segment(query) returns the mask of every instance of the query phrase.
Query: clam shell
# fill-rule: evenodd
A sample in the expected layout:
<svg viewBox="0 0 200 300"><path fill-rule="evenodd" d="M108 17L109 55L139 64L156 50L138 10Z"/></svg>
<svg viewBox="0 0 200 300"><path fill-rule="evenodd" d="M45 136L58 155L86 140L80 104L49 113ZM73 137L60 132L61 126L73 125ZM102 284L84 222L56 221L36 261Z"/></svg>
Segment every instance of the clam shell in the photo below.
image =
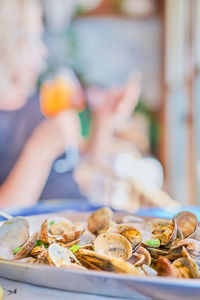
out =
<svg viewBox="0 0 200 300"><path fill-rule="evenodd" d="M107 232L112 233L117 233L122 235L127 238L130 242L132 246L133 250L136 250L139 246L142 240L142 236L140 232L134 227L132 225L126 224L117 224L115 225L110 227L107 231Z"/></svg>
<svg viewBox="0 0 200 300"><path fill-rule="evenodd" d="M36 262L35 258L28 256L30 257L26 257L18 260L18 262L25 263L36 263Z"/></svg>
<svg viewBox="0 0 200 300"><path fill-rule="evenodd" d="M182 257L177 259L172 263L172 267L176 270L177 276L177 277L184 278L199 278L200 275L199 268L195 261L191 258L189 254L183 246L182 251Z"/></svg>
<svg viewBox="0 0 200 300"><path fill-rule="evenodd" d="M56 238L58 239L62 239L62 237L59 235L72 229L72 223L67 218L59 217L54 217L52 218L47 220L47 219L44 221L41 227L40 232L40 239L45 243L49 244L54 243ZM52 221L55 222L51 225L48 224ZM63 238L62 243L63 242L65 242Z"/></svg>
<svg viewBox="0 0 200 300"><path fill-rule="evenodd" d="M151 256L148 250L141 246L137 249L136 253L137 251L137 254L141 254L145 257L144 258L143 264L150 266L151 262Z"/></svg>
<svg viewBox="0 0 200 300"><path fill-rule="evenodd" d="M47 218L43 223L40 230L40 238L42 241L43 242L49 244L50 242L48 234L48 223Z"/></svg>
<svg viewBox="0 0 200 300"><path fill-rule="evenodd" d="M56 266L57 267L61 267L59 266L64 265L72 262L71 261L69 254L65 251L65 249L57 244L53 243L55 244L51 244L48 249L48 256L50 264L52 264Z"/></svg>
<svg viewBox="0 0 200 300"><path fill-rule="evenodd" d="M57 241L65 243L69 243L73 242L73 241L78 239L83 233L85 231L84 227L79 225L80 226L74 227L76 226L72 226L70 231L66 232L63 233L61 238L56 238Z"/></svg>
<svg viewBox="0 0 200 300"><path fill-rule="evenodd" d="M92 244L94 241L96 237L92 233L87 230L85 230L85 232L81 235L80 240L78 244L78 245L83 246L90 244Z"/></svg>
<svg viewBox="0 0 200 300"><path fill-rule="evenodd" d="M69 250L55 243L53 244L51 244L48 249L48 257L50 264L52 264L58 267L62 266L66 264L68 264L72 262L77 262L75 263L80 264L75 255Z"/></svg>
<svg viewBox="0 0 200 300"><path fill-rule="evenodd" d="M16 248L24 244L27 240L29 236L29 225L28 221L24 218L20 217L16 217L3 223L0 227L0 246L1 244L0 251L0 257L6 259L12 259L13 255L12 251Z"/></svg>
<svg viewBox="0 0 200 300"><path fill-rule="evenodd" d="M2 245L0 248L0 258L3 259L10 260L14 258L14 255L12 250L6 246Z"/></svg>
<svg viewBox="0 0 200 300"><path fill-rule="evenodd" d="M157 276L158 275L157 271L154 270L154 269L147 265L143 264L141 267L142 270L146 276Z"/></svg>
<svg viewBox="0 0 200 300"><path fill-rule="evenodd" d="M177 224L175 219L174 219L171 221L166 220L162 219L157 219L149 222L149 226L151 227L152 235L153 238L155 238L153 232L155 229L155 227L157 224L164 227L165 226L172 225L173 227L173 229L171 233L170 230L166 229L166 231L161 233L160 236L160 237L156 235L157 236L155 237L160 239L160 247L168 248L175 240L177 236ZM167 236L167 240L162 240L164 238L166 239ZM165 232L165 236L164 234ZM163 238L162 237L163 235Z"/></svg>
<svg viewBox="0 0 200 300"><path fill-rule="evenodd" d="M75 240L69 243L63 243L65 244L61 243L60 242L61 246L63 246L64 248L68 247L67 248L74 246L72 245L77 245L80 241L80 239L76 239L78 240Z"/></svg>
<svg viewBox="0 0 200 300"><path fill-rule="evenodd" d="M156 259L160 256L167 256L168 254L168 250L156 247L152 247L147 245L143 243L142 242L142 247L143 247L148 250L148 251L150 254L152 258Z"/></svg>
<svg viewBox="0 0 200 300"><path fill-rule="evenodd" d="M131 257L132 253L132 247L130 243L127 238L126 238L120 234L116 233L110 233L106 232L108 233L103 233L98 236L95 240L94 245L95 251L100 254L106 255L110 257L114 257L123 260L127 260Z"/></svg>
<svg viewBox="0 0 200 300"><path fill-rule="evenodd" d="M145 256L143 254L133 253L129 260L126 262L128 262L135 266L140 266L144 264Z"/></svg>
<svg viewBox="0 0 200 300"><path fill-rule="evenodd" d="M30 253L31 256L36 257L42 253L43 251L47 251L47 249L42 245L34 247Z"/></svg>
<svg viewBox="0 0 200 300"><path fill-rule="evenodd" d="M67 232L71 230L72 224L70 220L66 218L57 216L51 217L53 218L48 219L48 231L52 236L56 236L61 235L65 232ZM50 225L49 225L52 221L54 223Z"/></svg>
<svg viewBox="0 0 200 300"><path fill-rule="evenodd" d="M104 232L110 227L113 215L113 213L111 209L107 207L102 207L104 208L101 208L92 213L88 220L88 229L92 234L97 235Z"/></svg>
<svg viewBox="0 0 200 300"><path fill-rule="evenodd" d="M191 257L185 248L186 247L183 247L182 252L183 257L177 260L180 260L182 264L186 266L190 271L190 278L200 278L200 272L199 267L195 260L191 258ZM174 266L176 263L176 261L174 261L173 264Z"/></svg>
<svg viewBox="0 0 200 300"><path fill-rule="evenodd" d="M195 258L199 258L200 256L200 242L199 240L191 239L185 239L178 242L170 248L169 252L167 256L168 259L173 260L174 260L181 257L182 256L182 252L183 246L189 254L193 257Z"/></svg>
<svg viewBox="0 0 200 300"><path fill-rule="evenodd" d="M182 233L183 237L183 239L188 238L195 238L197 237L198 229L198 221L196 215L188 211L184 211L179 213L173 218L176 220L177 225L179 229Z"/></svg>
<svg viewBox="0 0 200 300"><path fill-rule="evenodd" d="M96 252L84 249L80 249L76 252L77 257L81 262L84 266L90 269L97 270L109 271L119 273L125 273L134 275L138 276L142 276L142 274L137 268L130 264L121 260L97 253Z"/></svg>
<svg viewBox="0 0 200 300"><path fill-rule="evenodd" d="M33 249L38 238L38 234L37 232L33 234L25 243L22 248L14 257L15 261L16 260L24 258L29 255L29 254L32 250Z"/></svg>

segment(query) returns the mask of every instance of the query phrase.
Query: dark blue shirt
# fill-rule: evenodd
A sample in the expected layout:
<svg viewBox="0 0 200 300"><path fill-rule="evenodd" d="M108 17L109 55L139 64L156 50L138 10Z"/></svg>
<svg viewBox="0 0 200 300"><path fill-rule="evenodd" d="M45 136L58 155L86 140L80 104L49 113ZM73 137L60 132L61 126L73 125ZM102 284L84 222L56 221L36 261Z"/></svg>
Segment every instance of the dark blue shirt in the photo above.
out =
<svg viewBox="0 0 200 300"><path fill-rule="evenodd" d="M26 142L29 138L34 128L45 118L41 113L39 105L39 99L38 95L34 95L22 109L15 111L0 111L0 185L2 184L8 175L18 158ZM73 178L73 172L68 172L60 174L57 173L52 169L50 173L46 184L41 195L40 199L77 198L83 198L78 188L78 187Z"/></svg>

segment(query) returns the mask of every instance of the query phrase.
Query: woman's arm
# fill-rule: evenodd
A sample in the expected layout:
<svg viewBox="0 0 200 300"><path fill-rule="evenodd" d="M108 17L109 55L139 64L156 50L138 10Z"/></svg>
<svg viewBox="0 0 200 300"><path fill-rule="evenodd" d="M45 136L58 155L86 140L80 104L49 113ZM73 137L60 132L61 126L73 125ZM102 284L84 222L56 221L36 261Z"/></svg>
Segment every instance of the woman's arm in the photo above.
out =
<svg viewBox="0 0 200 300"><path fill-rule="evenodd" d="M72 146L77 143L78 134L79 128L77 116L72 110L61 114L53 119L43 121L35 130L25 146L16 164L6 180L0 188L0 205L1 207L33 205L37 202L48 177L52 164L57 157L64 152L65 148Z"/></svg>
<svg viewBox="0 0 200 300"><path fill-rule="evenodd" d="M141 89L139 80L137 78L133 78L125 87L121 88L122 87L111 88L107 90L104 90L96 88L92 88L88 89L87 93L89 105L93 113L93 127L92 131L91 138L87 146L87 150L91 156L91 161L94 163L98 163L103 165L107 164L107 161L109 158L108 154L111 146L110 146L113 141L114 132L119 128L129 119L133 112L138 102L139 97Z"/></svg>

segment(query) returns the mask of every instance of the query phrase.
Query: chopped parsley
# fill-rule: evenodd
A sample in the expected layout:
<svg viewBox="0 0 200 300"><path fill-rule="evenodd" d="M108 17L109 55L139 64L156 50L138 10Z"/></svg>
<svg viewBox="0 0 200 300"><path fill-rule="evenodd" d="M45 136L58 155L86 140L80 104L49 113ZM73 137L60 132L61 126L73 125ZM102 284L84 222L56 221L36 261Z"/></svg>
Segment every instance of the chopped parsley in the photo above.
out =
<svg viewBox="0 0 200 300"><path fill-rule="evenodd" d="M160 240L158 239L153 239L146 241L145 244L152 247L159 247L160 245Z"/></svg>
<svg viewBox="0 0 200 300"><path fill-rule="evenodd" d="M22 248L22 246L21 246L19 247L18 247L13 250L13 254L16 255Z"/></svg>
<svg viewBox="0 0 200 300"><path fill-rule="evenodd" d="M69 250L73 253L74 253L79 249L82 247L78 245L73 245Z"/></svg>

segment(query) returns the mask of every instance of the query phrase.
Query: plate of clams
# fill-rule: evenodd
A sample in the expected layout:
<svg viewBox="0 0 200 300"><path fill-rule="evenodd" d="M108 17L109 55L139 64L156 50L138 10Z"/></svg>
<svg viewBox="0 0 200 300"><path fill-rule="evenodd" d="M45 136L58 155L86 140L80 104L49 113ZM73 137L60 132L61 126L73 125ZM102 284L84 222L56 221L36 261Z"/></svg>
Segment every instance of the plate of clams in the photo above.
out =
<svg viewBox="0 0 200 300"><path fill-rule="evenodd" d="M200 250L199 227L196 215L188 211L183 211L177 214L171 219L145 218L113 212L109 207L103 207L91 213L66 212L56 215L44 215L29 217L14 217L0 224L0 276L5 278L42 286L72 291L134 299L156 299L160 300L173 299L200 299Z"/></svg>

